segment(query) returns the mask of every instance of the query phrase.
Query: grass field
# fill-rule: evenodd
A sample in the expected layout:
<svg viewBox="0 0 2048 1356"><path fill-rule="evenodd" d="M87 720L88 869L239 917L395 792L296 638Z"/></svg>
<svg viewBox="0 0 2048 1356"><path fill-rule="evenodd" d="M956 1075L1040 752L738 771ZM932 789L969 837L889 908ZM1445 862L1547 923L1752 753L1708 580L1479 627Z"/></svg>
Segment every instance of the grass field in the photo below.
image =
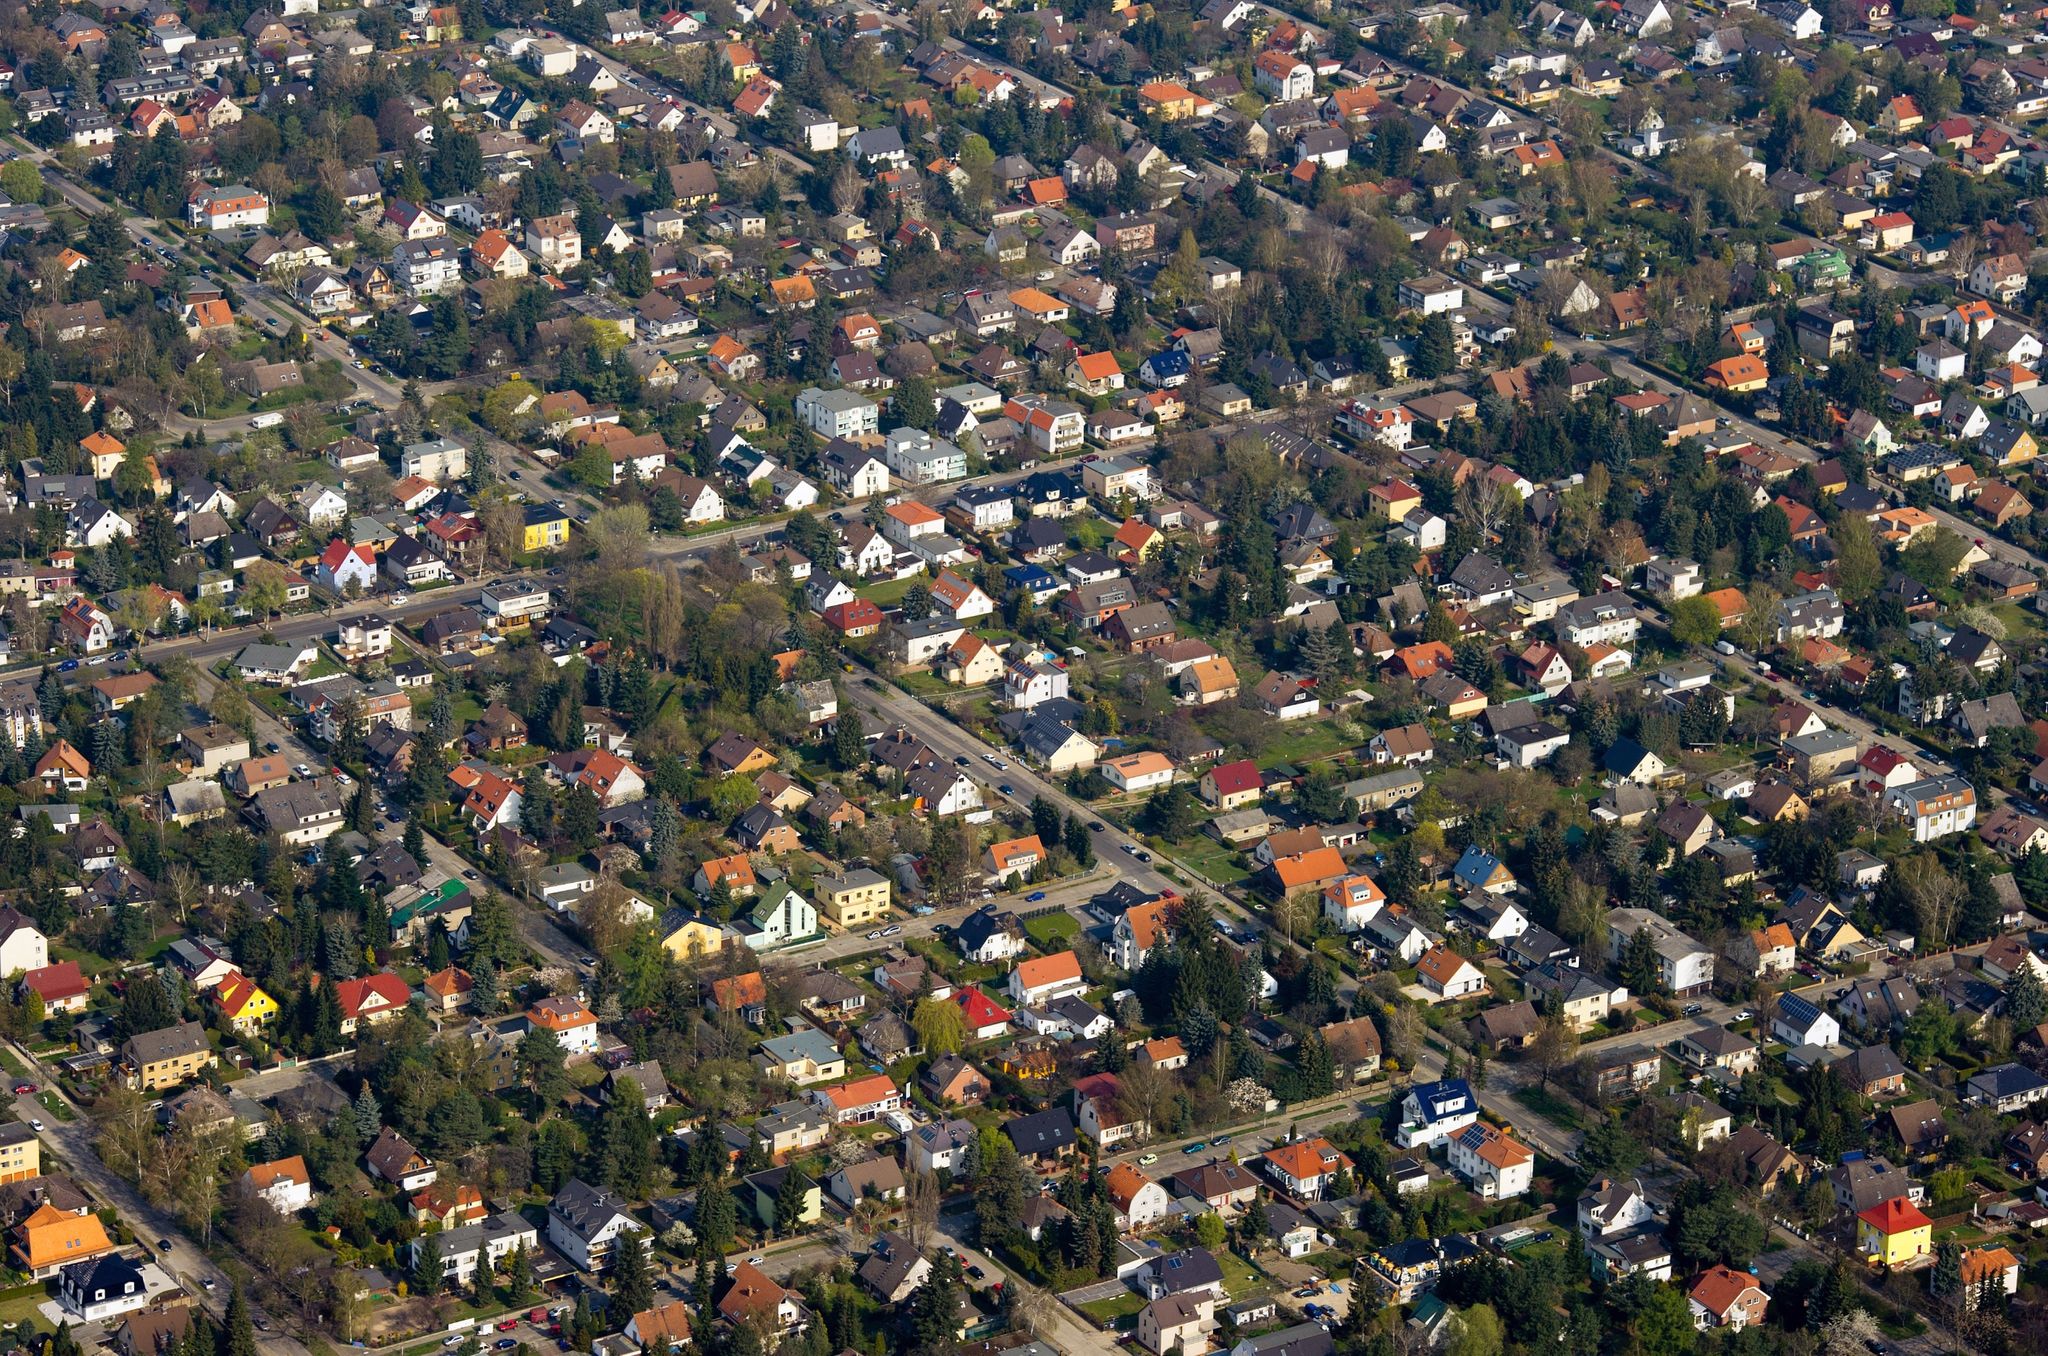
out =
<svg viewBox="0 0 2048 1356"><path fill-rule="evenodd" d="M31 1331L52 1331L38 1312L38 1307L50 1297L47 1287L40 1283L18 1287L0 1296L0 1333L23 1335Z"/></svg>
<svg viewBox="0 0 2048 1356"><path fill-rule="evenodd" d="M1167 851L1193 871L1220 884L1233 884L1249 878L1239 850L1203 835L1168 845Z"/></svg>
<svg viewBox="0 0 2048 1356"><path fill-rule="evenodd" d="M1080 932L1080 923L1071 914L1061 911L1028 920L1023 926L1027 936L1042 947L1049 948L1055 944L1069 941Z"/></svg>
<svg viewBox="0 0 2048 1356"><path fill-rule="evenodd" d="M1264 1276L1237 1253L1225 1249L1217 1251L1216 1256L1223 1274L1223 1280L1226 1291L1232 1298L1238 1298L1254 1292L1264 1284Z"/></svg>
<svg viewBox="0 0 2048 1356"><path fill-rule="evenodd" d="M1088 1302L1079 1306L1080 1311L1110 1330L1127 1331L1134 1329L1137 1315L1148 1302L1134 1292L1127 1292L1108 1299Z"/></svg>
<svg viewBox="0 0 2048 1356"><path fill-rule="evenodd" d="M1512 1094L1513 1098L1533 1111L1565 1128L1577 1128L1581 1120L1579 1111L1557 1094L1541 1088L1526 1088L1519 1088Z"/></svg>

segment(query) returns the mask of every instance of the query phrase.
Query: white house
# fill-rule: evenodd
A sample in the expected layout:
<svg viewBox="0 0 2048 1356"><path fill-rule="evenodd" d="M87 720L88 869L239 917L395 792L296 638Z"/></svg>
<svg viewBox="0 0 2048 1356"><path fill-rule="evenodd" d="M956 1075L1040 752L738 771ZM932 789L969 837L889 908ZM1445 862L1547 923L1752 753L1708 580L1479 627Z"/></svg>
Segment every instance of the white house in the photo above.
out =
<svg viewBox="0 0 2048 1356"><path fill-rule="evenodd" d="M1465 1080L1441 1080L1412 1087L1402 1102L1401 1123L1397 1131L1397 1141L1403 1149L1434 1145L1449 1139L1477 1122L1479 1110L1477 1101Z"/></svg>
<svg viewBox="0 0 2048 1356"><path fill-rule="evenodd" d="M1485 1199L1505 1199L1521 1195L1529 1190L1533 1177L1534 1152L1505 1132L1483 1123L1474 1123L1451 1138L1449 1145L1449 1162L1452 1170L1469 1181L1474 1191Z"/></svg>
<svg viewBox="0 0 2048 1356"><path fill-rule="evenodd" d="M547 1240L579 1269L595 1272L610 1268L614 1246L622 1239L648 1250L653 1242L652 1231L628 1214L625 1202L613 1192L597 1188L573 1178L560 1189L547 1207Z"/></svg>
<svg viewBox="0 0 2048 1356"><path fill-rule="evenodd" d="M288 1216L312 1206L313 1194L308 1168L302 1156L294 1155L283 1159L252 1165L243 1174L245 1182L280 1214Z"/></svg>

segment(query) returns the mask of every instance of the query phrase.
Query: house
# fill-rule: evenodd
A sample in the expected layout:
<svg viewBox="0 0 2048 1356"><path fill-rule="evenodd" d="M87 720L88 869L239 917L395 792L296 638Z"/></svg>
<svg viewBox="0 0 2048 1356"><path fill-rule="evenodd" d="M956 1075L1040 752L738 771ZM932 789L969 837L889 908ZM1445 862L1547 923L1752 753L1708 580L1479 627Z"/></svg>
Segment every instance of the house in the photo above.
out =
<svg viewBox="0 0 2048 1356"><path fill-rule="evenodd" d="M1081 972L1078 956L1071 949L1051 956L1021 960L1008 978L1007 992L1019 1005L1042 1006L1062 997L1079 994L1088 986Z"/></svg>
<svg viewBox="0 0 2048 1356"><path fill-rule="evenodd" d="M1147 1299L1156 1300L1169 1296L1189 1296L1204 1295L1217 1302L1225 1297L1223 1273L1214 1256L1204 1248L1192 1247L1157 1257L1129 1278L1130 1283Z"/></svg>
<svg viewBox="0 0 2048 1356"><path fill-rule="evenodd" d="M1001 1128L1021 1158L1037 1167L1048 1167L1073 1153L1077 1145L1074 1120L1065 1106L1057 1106L1006 1121Z"/></svg>
<svg viewBox="0 0 2048 1356"><path fill-rule="evenodd" d="M1915 1262L1930 1254L1932 1223L1925 1214L1904 1197L1894 1197L1857 1214L1857 1249L1869 1260L1888 1267L1895 1267Z"/></svg>
<svg viewBox="0 0 2048 1356"><path fill-rule="evenodd" d="M1229 811L1258 803L1263 790L1263 779L1255 763L1249 760L1214 766L1203 774L1198 784L1198 793L1204 801L1220 810Z"/></svg>
<svg viewBox="0 0 2048 1356"><path fill-rule="evenodd" d="M404 1011L413 995L409 985L395 973L381 972L367 976L342 980L334 982L334 992L341 1011L341 1031L343 1035L352 1035L362 1026L375 1026L398 1016Z"/></svg>
<svg viewBox="0 0 2048 1356"><path fill-rule="evenodd" d="M1468 1084L1463 1080L1440 1080L1411 1087L1401 1104L1401 1118L1396 1137L1398 1145L1405 1149L1437 1145L1477 1122L1479 1108Z"/></svg>
<svg viewBox="0 0 2048 1356"><path fill-rule="evenodd" d="M1836 1020L1807 999L1795 993L1781 994L1771 1020L1771 1034L1792 1048L1805 1045L1828 1046L1839 1042L1842 1033Z"/></svg>
<svg viewBox="0 0 2048 1356"><path fill-rule="evenodd" d="M1716 1327L1725 1327L1738 1332L1747 1327L1762 1324L1770 1297L1761 1287L1756 1276L1718 1264L1703 1273L1688 1290L1688 1305L1695 1327L1702 1331Z"/></svg>
<svg viewBox="0 0 2048 1356"><path fill-rule="evenodd" d="M784 1289L748 1260L734 1268L730 1285L717 1302L718 1315L734 1326L747 1325L775 1334L793 1333L808 1325L809 1314L796 1292Z"/></svg>
<svg viewBox="0 0 2048 1356"><path fill-rule="evenodd" d="M265 1199L279 1214L288 1216L311 1206L313 1195L309 1172L302 1156L294 1155L283 1159L252 1165L243 1173L243 1181L258 1195Z"/></svg>
<svg viewBox="0 0 2048 1356"><path fill-rule="evenodd" d="M617 1247L634 1246L649 1250L654 1242L652 1230L629 1215L624 1201L615 1194L572 1178L558 1190L547 1206L546 1237L552 1246L581 1270L593 1272L609 1270Z"/></svg>
<svg viewBox="0 0 2048 1356"><path fill-rule="evenodd" d="M1470 1182L1474 1191L1484 1199L1495 1200L1511 1198L1528 1192L1533 1182L1534 1152L1506 1132L1484 1123L1475 1122L1450 1138L1448 1152L1451 1169Z"/></svg>
<svg viewBox="0 0 2048 1356"><path fill-rule="evenodd" d="M1713 978L1713 952L1678 930L1660 915L1645 909L1613 909L1608 915L1607 948L1609 962L1618 964L1638 933L1645 933L1656 953L1660 984L1674 995L1681 996L1703 991L1711 985Z"/></svg>
<svg viewBox="0 0 2048 1356"><path fill-rule="evenodd" d="M2048 1096L2048 1081L2024 1066L2014 1063L2004 1063L1984 1069L1973 1075L1966 1082L1964 1100L1972 1104L1990 1107L2002 1114L2019 1112Z"/></svg>
<svg viewBox="0 0 2048 1356"><path fill-rule="evenodd" d="M1015 879L1028 877L1047 860L1048 853L1036 834L991 844L983 853L982 864L983 870L997 881L1007 883Z"/></svg>
<svg viewBox="0 0 2048 1356"><path fill-rule="evenodd" d="M76 1210L61 1209L46 1199L14 1228L17 1239L12 1249L19 1270L43 1281L61 1273L66 1266L114 1252L114 1245L98 1215L87 1210L88 1203L81 1195Z"/></svg>
<svg viewBox="0 0 2048 1356"><path fill-rule="evenodd" d="M130 1086L145 1093L177 1086L218 1062L204 1028L197 1022L187 1021L162 1029L133 1035L120 1047L119 1062Z"/></svg>
<svg viewBox="0 0 2048 1356"><path fill-rule="evenodd" d="M887 1075L878 1074L810 1092L810 1099L836 1124L865 1124L899 1108L903 1101L903 1095Z"/></svg>
<svg viewBox="0 0 2048 1356"><path fill-rule="evenodd" d="M396 1131L384 1126L363 1157L371 1173L409 1193L421 1190L433 1183L438 1175L438 1168L434 1161L419 1152Z"/></svg>
<svg viewBox="0 0 2048 1356"><path fill-rule="evenodd" d="M146 1307L149 1298L143 1274L136 1262L116 1252L66 1263L58 1273L59 1284L58 1297L62 1308L82 1322L100 1322Z"/></svg>
<svg viewBox="0 0 2048 1356"><path fill-rule="evenodd" d="M1430 949L1416 963L1417 974L1423 988L1435 997L1431 1001L1452 1001L1485 993L1490 988L1484 972L1470 961L1445 947L1440 945Z"/></svg>

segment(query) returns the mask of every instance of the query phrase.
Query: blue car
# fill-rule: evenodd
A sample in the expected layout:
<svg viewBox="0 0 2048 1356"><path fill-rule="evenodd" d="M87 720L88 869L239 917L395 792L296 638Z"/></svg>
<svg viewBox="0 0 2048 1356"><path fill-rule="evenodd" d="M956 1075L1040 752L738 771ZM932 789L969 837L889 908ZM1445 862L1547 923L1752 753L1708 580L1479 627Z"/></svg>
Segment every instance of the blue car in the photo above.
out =
<svg viewBox="0 0 2048 1356"><path fill-rule="evenodd" d="M72 658L63 660L57 667L58 672L68 673L77 670L80 666L79 660Z"/></svg>
<svg viewBox="0 0 2048 1356"><path fill-rule="evenodd" d="M1027 902L1040 902L1046 898L1046 892L1042 891L1036 891L1027 896Z"/></svg>

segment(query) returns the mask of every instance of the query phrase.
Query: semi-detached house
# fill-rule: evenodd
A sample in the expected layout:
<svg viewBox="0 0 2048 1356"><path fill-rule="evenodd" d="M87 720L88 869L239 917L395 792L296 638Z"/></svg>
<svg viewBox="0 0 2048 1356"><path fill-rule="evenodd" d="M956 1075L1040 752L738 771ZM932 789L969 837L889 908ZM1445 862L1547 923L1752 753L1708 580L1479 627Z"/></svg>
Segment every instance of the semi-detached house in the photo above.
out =
<svg viewBox="0 0 2048 1356"><path fill-rule="evenodd" d="M794 405L796 416L822 437L852 439L878 432L879 409L876 404L855 392L808 387L799 394Z"/></svg>
<svg viewBox="0 0 2048 1356"><path fill-rule="evenodd" d="M615 1248L621 1245L621 1239L650 1251L653 1241L652 1231L628 1214L625 1202L612 1191L596 1188L578 1179L570 1179L549 1203L546 1228L548 1241L579 1269L595 1272L610 1269Z"/></svg>
<svg viewBox="0 0 2048 1356"><path fill-rule="evenodd" d="M1705 990L1713 981L1714 956L1712 951L1676 928L1660 915L1647 909L1613 909L1608 916L1607 950L1610 963L1619 963L1639 932L1646 933L1657 955L1660 984L1672 994L1681 996Z"/></svg>

